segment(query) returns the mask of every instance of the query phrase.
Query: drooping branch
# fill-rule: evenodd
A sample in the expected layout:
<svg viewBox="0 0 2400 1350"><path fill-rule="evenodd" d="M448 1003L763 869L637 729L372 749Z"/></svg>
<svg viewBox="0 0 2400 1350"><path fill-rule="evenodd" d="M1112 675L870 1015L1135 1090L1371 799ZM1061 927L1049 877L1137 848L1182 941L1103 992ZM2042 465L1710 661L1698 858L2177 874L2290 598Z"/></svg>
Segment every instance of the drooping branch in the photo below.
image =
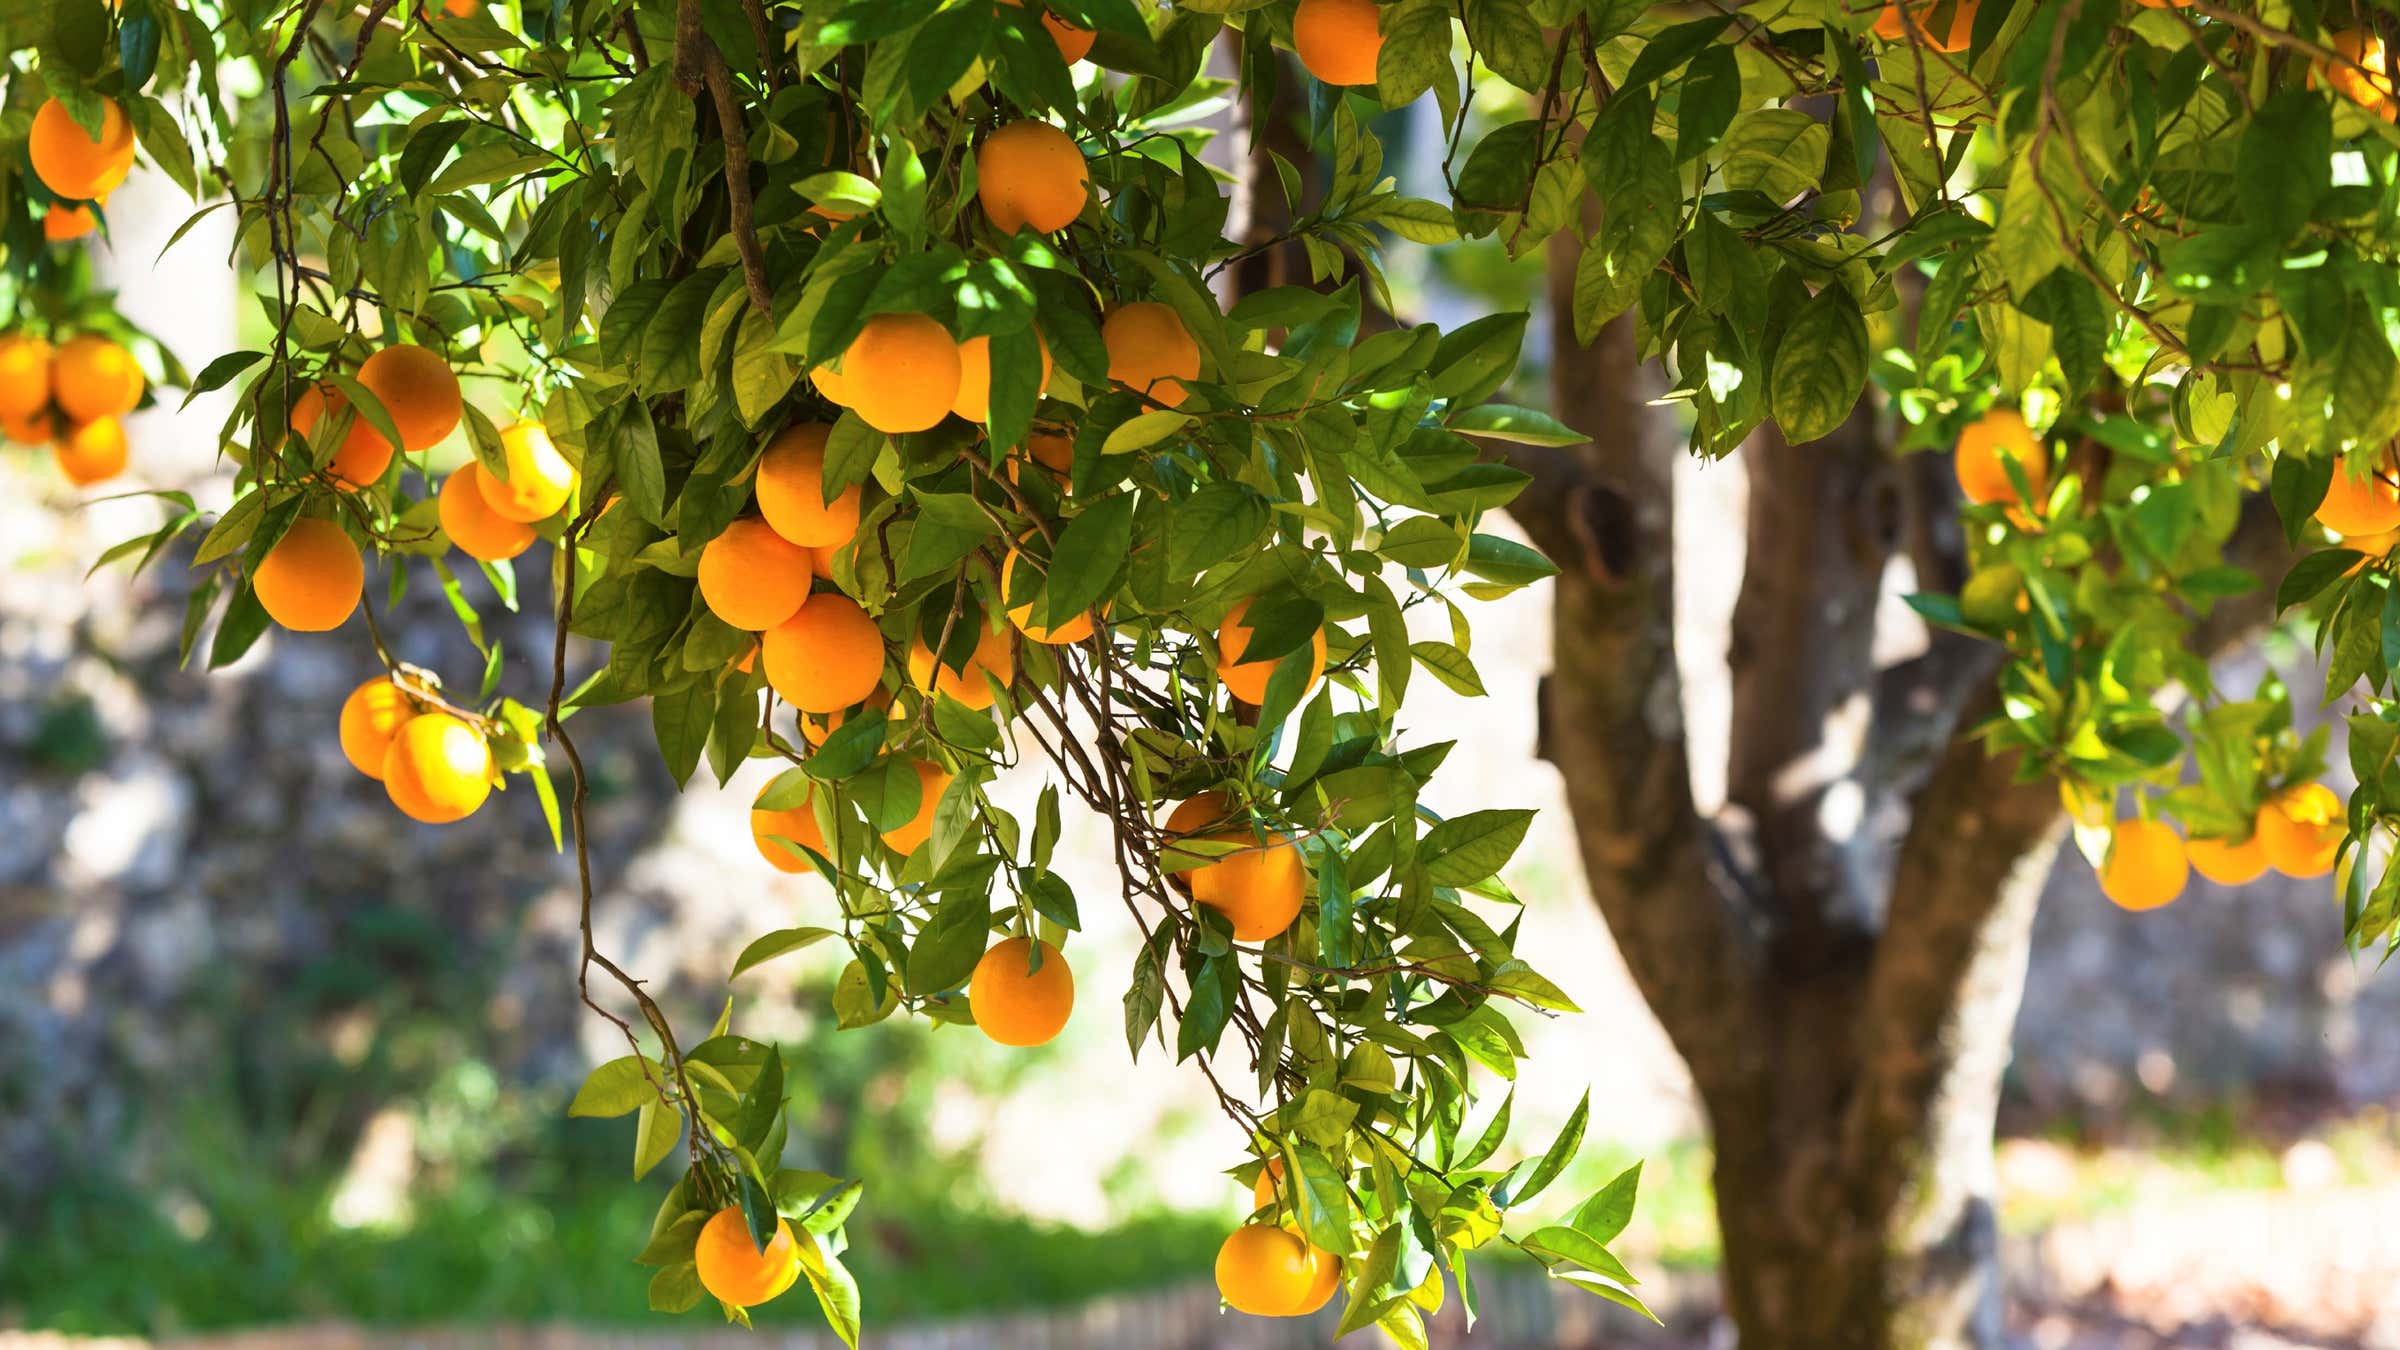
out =
<svg viewBox="0 0 2400 1350"><path fill-rule="evenodd" d="M674 79L685 94L697 98L704 86L710 96L723 144L731 229L743 267L746 285L753 304L761 314L772 314L773 298L754 217L746 123L723 55L701 25L699 0L681 0L677 13Z"/></svg>

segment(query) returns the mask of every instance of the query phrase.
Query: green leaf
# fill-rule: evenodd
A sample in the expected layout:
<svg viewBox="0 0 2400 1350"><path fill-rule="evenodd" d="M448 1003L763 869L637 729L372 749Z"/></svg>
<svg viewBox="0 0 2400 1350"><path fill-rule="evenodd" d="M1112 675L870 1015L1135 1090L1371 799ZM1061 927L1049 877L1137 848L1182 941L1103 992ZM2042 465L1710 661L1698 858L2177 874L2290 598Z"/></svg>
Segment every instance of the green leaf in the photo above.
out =
<svg viewBox="0 0 2400 1350"><path fill-rule="evenodd" d="M1418 845L1418 857L1433 884L1454 887L1471 885L1497 873L1519 847L1535 813L1524 809L1493 809L1473 812L1443 820L1428 830Z"/></svg>
<svg viewBox="0 0 2400 1350"><path fill-rule="evenodd" d="M659 1072L658 1066L641 1057L626 1056L603 1063L589 1074L569 1105L567 1114L571 1117L614 1118L633 1112L645 1102L658 1099L652 1077Z"/></svg>
<svg viewBox="0 0 2400 1350"><path fill-rule="evenodd" d="M1829 284L1801 309L1778 343L1769 383L1769 409L1788 441L1797 446L1818 439L1843 424L1865 388L1868 356L1866 325L1846 287Z"/></svg>
<svg viewBox="0 0 2400 1350"><path fill-rule="evenodd" d="M1501 403L1485 403L1460 411L1448 420L1447 426L1452 430L1469 435L1527 444L1558 446L1582 444L1592 439L1539 410Z"/></svg>
<svg viewBox="0 0 2400 1350"><path fill-rule="evenodd" d="M818 927L797 927L769 933L750 942L738 956L728 978L734 978L771 959L812 946L819 942L840 936L835 930Z"/></svg>

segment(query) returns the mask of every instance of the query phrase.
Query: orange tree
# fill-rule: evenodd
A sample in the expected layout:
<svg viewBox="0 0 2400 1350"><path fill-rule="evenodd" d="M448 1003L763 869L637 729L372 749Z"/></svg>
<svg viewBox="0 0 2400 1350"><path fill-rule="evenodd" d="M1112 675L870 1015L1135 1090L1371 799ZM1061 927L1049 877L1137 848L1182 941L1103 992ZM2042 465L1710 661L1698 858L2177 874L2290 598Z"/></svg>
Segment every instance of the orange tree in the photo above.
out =
<svg viewBox="0 0 2400 1350"><path fill-rule="evenodd" d="M277 322L272 348L210 361L193 386L238 385L239 493L206 525L193 626L228 660L269 627L343 628L365 590L438 584L482 641L451 548L514 596L509 559L546 540L558 634L548 689L502 690L496 650L474 699L387 660L344 714L344 747L414 817L452 820L516 777L550 810L557 757L580 862L583 774L566 721L576 708L645 698L675 775L780 760L752 815L768 863L821 873L838 898L822 922L761 937L734 970L822 941L851 949L836 1009L850 1027L906 1011L1036 1044L1071 1014L1079 899L1049 866L1066 797L1103 816L1141 945L1126 1030L1192 1063L1250 1139L1257 1211L1219 1256L1229 1304L1281 1315L1348 1294L1341 1322L1412 1340L1469 1251L1500 1240L1616 1299L1630 1175L1529 1233L1501 1223L1558 1175L1585 1123L1513 1169L1489 1169L1509 1111L1470 1112L1475 1086L1515 1071L1507 1005L1566 1004L1516 953L1512 898L1496 879L1527 819L1502 808L1442 818L1419 803L1447 748L1404 741L1397 719L1414 674L1477 690L1462 607L1555 570L1477 522L1506 507L1557 557L1560 669L1544 710L1596 894L1710 1108L1733 1314L1762 1341L1827 1346L1993 1337L1988 1166L1954 1145L1988 1131L2030 891L2070 815L2119 904L2155 909L2189 876L2330 875L2361 946L2396 935L2393 539L2395 85L2380 10L2153 3L1674 6L1631 0L959 0L193 5L11 7L11 122L71 171L136 135L165 171L231 197ZM781 1062L721 1024L696 1041L588 939L584 995L633 1052L595 1072L574 1109L637 1116L636 1170L688 1156L643 1252L659 1306L746 1305L805 1277L846 1335L857 1313L837 1258L856 1183L780 1169ZM1728 814L1696 815L1675 686L1665 402L1693 452L1748 450L1757 494L1738 632ZM1564 420L1492 401L1514 367L1524 315L1490 315L1445 334L1393 317L1381 249L1465 236L1551 253ZM2314 626L2360 785L2344 806L2279 687L2228 698L2203 659L2274 597ZM1366 115L1423 103L1443 130L1443 200L1399 195ZM1906 669L1875 664L1876 595L1904 557L1937 637ZM1249 109L1243 219L1199 151L1220 97ZM1053 775L1030 822L994 806L984 785L1022 756ZM1298 158L1268 147L1306 91ZM1237 288L1271 255L1304 284ZM1410 609L1448 616L1452 641L1415 639Z"/></svg>
<svg viewBox="0 0 2400 1350"><path fill-rule="evenodd" d="M579 993L627 1042L574 1096L573 1114L633 1117L635 1175L683 1155L650 1234L626 1234L662 1311L713 1301L734 1317L804 1280L845 1339L861 1317L840 1253L863 1181L782 1167L787 1085L779 1053L719 1020L695 1033L592 941L585 770L571 730L577 710L644 699L673 776L777 764L751 812L763 864L818 875L832 892L820 913L747 945L730 975L821 942L850 950L834 1009L846 1029L902 1013L978 1028L1000 1046L1046 1042L1072 1013L1074 940L1086 903L1051 866L1068 800L1107 821L1118 894L1143 935L1122 1014L1129 1048L1188 1061L1250 1144L1229 1168L1258 1203L1216 1263L1226 1301L1251 1314L1301 1315L1346 1292L1342 1322L1415 1341L1474 1251L1507 1242L1595 1292L1640 1307L1607 1244L1628 1219L1635 1177L1505 1230L1561 1174L1584 1134L1583 1107L1549 1147L1499 1167L1520 1043L1506 1009L1572 1010L1518 952L1518 901L1498 879L1531 814L1499 807L1443 816L1421 802L1451 745L1404 737L1402 703L1418 675L1476 692L1465 598L1499 595L1552 572L1533 550L1476 527L1529 481L1470 437L1575 440L1547 416L1490 401L1515 364L1523 317L1380 329L1385 239L1456 239L1451 208L1396 192L1357 100L1327 93L1328 189L1277 175L1314 281L1221 298L1211 283L1263 244L1229 238L1227 192L1201 157L1212 102L1271 97L1283 42L1374 64L1378 10L1345 0L1223 14L1114 0L496 4L72 2L7 8L20 187L75 201L99 194L92 167L140 153L238 221L273 340L207 360L189 387L231 390L232 497L125 546L152 555L189 529L197 539L186 642L222 666L271 629L355 636L363 673L337 728L344 754L415 821L457 821L517 787L575 849L585 913ZM476 605L519 601L515 561L543 542L557 630L546 683L510 689ZM457 685L395 660L377 611L428 585L445 594L488 661ZM1031 760L1050 777L1029 817L994 803L994 775ZM1412 610L1446 619L1447 641L1412 632ZM1200 74L1221 43L1235 78Z"/></svg>

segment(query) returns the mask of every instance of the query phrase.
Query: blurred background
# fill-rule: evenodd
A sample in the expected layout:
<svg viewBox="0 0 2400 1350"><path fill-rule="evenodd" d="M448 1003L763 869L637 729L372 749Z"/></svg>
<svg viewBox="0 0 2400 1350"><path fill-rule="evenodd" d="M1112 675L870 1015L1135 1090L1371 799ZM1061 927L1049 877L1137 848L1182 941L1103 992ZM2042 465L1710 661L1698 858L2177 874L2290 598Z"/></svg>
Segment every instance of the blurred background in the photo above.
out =
<svg viewBox="0 0 2400 1350"><path fill-rule="evenodd" d="M521 792L452 827L414 826L342 760L333 732L340 699L371 671L364 640L268 637L233 668L206 676L175 665L185 583L172 557L130 583L121 568L84 576L108 545L157 525L157 502L69 489L42 452L0 456L0 1343L111 1337L279 1345L695 1341L739 1334L647 1313L635 1249L664 1184L628 1185L628 1125L563 1116L575 1084L622 1043L575 1003L573 873ZM2007 1087L1999 1158L2013 1333L2030 1346L2400 1346L2400 1041L2400 979L2346 955L2325 886L2268 879L2232 893L2201 881L2170 911L2133 917L2107 904L2070 848L2044 898ZM1226 1175L1243 1142L1160 1054L1129 1065L1117 1015L1134 936L1115 905L1085 904L1090 930L1072 946L1080 1013L1052 1047L1001 1055L975 1034L902 1021L834 1035L831 947L747 974L736 995L746 1030L782 1039L795 1095L790 1163L868 1179L851 1259L880 1345L1272 1346L1325 1344L1332 1315L1288 1326L1217 1314L1208 1263L1248 1202ZM1641 1204L1622 1244L1665 1328L1492 1260L1476 1331L1445 1313L1438 1344L1717 1346L1708 1160L1684 1071L1629 981L1583 885L1553 768L1534 757L1534 685L1549 665L1547 585L1474 610L1483 701L1417 682L1413 733L1460 740L1431 806L1520 805L1545 812L1510 872L1540 964L1587 1011L1531 1025L1515 1138L1540 1148L1590 1085L1592 1134L1561 1198L1645 1159ZM672 790L640 708L588 712L601 944L689 1023L714 1014L733 953L752 935L821 918L817 883L772 871L752 849L745 812L758 778ZM98 259L124 310L193 365L266 336L232 271L225 212L161 250L189 209L163 182L138 178L115 199ZM1722 754L1725 643L1741 529L1681 530L1679 645L1703 803ZM1468 246L1394 255L1397 307L1433 321L1541 305L1539 268ZM224 403L172 395L135 421L131 482L223 503L230 480L214 456ZM392 624L401 657L471 683L479 663L447 608L421 602ZM1680 468L1678 516L1737 523L1748 503L1740 463ZM546 680L547 618L537 611L500 622L510 688ZM1109 885L1099 821L1069 818L1061 870L1090 894ZM2223 671L2235 691L2277 670L2301 690L2318 685L2305 650L2271 642ZM824 1337L811 1302L795 1296L757 1310L760 1327L786 1345ZM1546 403L1540 315L1516 402Z"/></svg>

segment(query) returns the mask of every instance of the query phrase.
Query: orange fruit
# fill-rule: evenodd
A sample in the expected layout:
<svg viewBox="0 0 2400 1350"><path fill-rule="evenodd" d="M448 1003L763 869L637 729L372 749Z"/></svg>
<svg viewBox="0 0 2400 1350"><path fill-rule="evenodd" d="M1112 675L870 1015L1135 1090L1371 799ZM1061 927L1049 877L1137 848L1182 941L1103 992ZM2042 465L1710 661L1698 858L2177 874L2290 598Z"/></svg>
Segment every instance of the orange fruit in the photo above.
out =
<svg viewBox="0 0 2400 1350"><path fill-rule="evenodd" d="M142 369L127 349L106 337L84 333L60 345L53 359L52 381L56 403L70 420L81 423L104 417L118 417L136 410L147 384Z"/></svg>
<svg viewBox="0 0 2400 1350"><path fill-rule="evenodd" d="M98 227L98 218L88 206L64 206L53 202L44 213L43 226L45 239L50 242L69 242L87 236Z"/></svg>
<svg viewBox="0 0 2400 1350"><path fill-rule="evenodd" d="M1039 15L1043 27L1047 30L1063 60L1070 65L1082 60L1088 54L1096 39L1096 33L1070 24L1045 9ZM1020 7L1023 0L1001 0L1012 7Z"/></svg>
<svg viewBox="0 0 2400 1350"><path fill-rule="evenodd" d="M2352 64L2320 62L2311 69L2309 82L2313 88L2321 79L2346 98L2384 120L2391 121L2400 110L2400 104L2386 71L2385 46L2381 38L2366 29L2350 28L2333 33L2326 44Z"/></svg>
<svg viewBox="0 0 2400 1350"><path fill-rule="evenodd" d="M2159 821L2128 819L2119 821L2114 828L2109 850L2098 877L2105 896L2124 909L2141 912L2167 905L2180 896L2188 880L2189 865L2183 844L2170 825Z"/></svg>
<svg viewBox="0 0 2400 1350"><path fill-rule="evenodd" d="M2314 782L2291 787L2260 807L2255 830L2271 866L2294 878L2313 878L2330 872L2347 831L2345 804L2331 789Z"/></svg>
<svg viewBox="0 0 2400 1350"><path fill-rule="evenodd" d="M273 620L290 631L330 631L345 622L356 608L363 592L364 565L358 548L337 523L314 517L296 520L260 561L251 576L256 597Z"/></svg>
<svg viewBox="0 0 2400 1350"><path fill-rule="evenodd" d="M885 661L883 638L874 621L856 603L836 592L815 596L794 615L764 633L762 652L767 682L779 696L801 713L834 713L861 702L877 689Z"/></svg>
<svg viewBox="0 0 2400 1350"><path fill-rule="evenodd" d="M1277 1192L1285 1172L1284 1162L1280 1156L1271 1156L1266 1160L1253 1184L1253 1210L1267 1208L1277 1204Z"/></svg>
<svg viewBox="0 0 2400 1350"><path fill-rule="evenodd" d="M912 854L930 838L936 807L953 776L935 763L927 760L916 760L911 763L919 781L920 798L917 810L911 820L882 833L883 841L897 853L904 856Z"/></svg>
<svg viewBox="0 0 2400 1350"><path fill-rule="evenodd" d="M802 712L796 719L803 737L811 747L822 746L832 733L843 725L850 709L837 709L830 712ZM892 699L891 691L878 684L865 699L865 706L879 710L888 709Z"/></svg>
<svg viewBox="0 0 2400 1350"><path fill-rule="evenodd" d="M124 182L133 163L137 148L136 135L122 108L114 99L103 99L103 125L97 140L83 129L61 101L53 97L42 104L34 117L27 148L34 172L55 196L81 201L94 200Z"/></svg>
<svg viewBox="0 0 2400 1350"><path fill-rule="evenodd" d="M762 519L747 516L732 522L702 549L698 566L699 592L710 611L729 626L760 633L788 620L809 601L814 574L808 554L781 536Z"/></svg>
<svg viewBox="0 0 2400 1350"><path fill-rule="evenodd" d="M1014 121L991 132L977 153L977 198L988 218L1004 234L1013 234L1028 226L1042 234L1064 229L1080 215L1090 194L1088 165L1072 138L1058 128L1040 120Z"/></svg>
<svg viewBox="0 0 2400 1350"><path fill-rule="evenodd" d="M969 1006L976 1025L991 1039L1003 1045L1027 1047L1043 1044L1055 1037L1070 1017L1074 994L1073 975L1061 952L1049 942L1039 942L1040 969L1028 971L1036 943L1027 937L1012 937L992 945L977 963L968 985Z"/></svg>
<svg viewBox="0 0 2400 1350"><path fill-rule="evenodd" d="M2186 851L2192 868L2211 881L2228 886L2242 885L2260 876L2270 864L2263 836L2254 829L2247 838L2237 842L2229 839L2196 837L2187 842Z"/></svg>
<svg viewBox="0 0 2400 1350"><path fill-rule="evenodd" d="M1240 847L1177 875L1196 901L1221 913L1230 921L1236 941L1264 942L1286 930L1300 913L1307 880L1303 860L1287 836L1270 829L1263 836L1246 823L1232 821L1233 805L1225 794L1211 790L1183 801L1169 815L1163 827L1171 837L1227 841ZM1177 859L1171 840L1162 852L1170 863ZM1184 860L1196 855L1185 851Z"/></svg>
<svg viewBox="0 0 2400 1350"><path fill-rule="evenodd" d="M52 397L52 347L44 338L27 334L11 333L0 337L0 420L21 421L46 408Z"/></svg>
<svg viewBox="0 0 2400 1350"><path fill-rule="evenodd" d="M1978 0L1954 0L1947 27L1937 33L1932 26L1940 21L1939 0L1916 0L1903 9L1900 3L1886 3L1872 30L1879 36L1891 41L1906 41L1908 32L1914 29L1924 44L1944 53L1954 53L1964 50L1970 45Z"/></svg>
<svg viewBox="0 0 2400 1350"><path fill-rule="evenodd" d="M116 417L104 417L78 425L54 444L53 453L62 473L78 486L88 486L111 479L123 472L128 462L129 448L121 422Z"/></svg>
<svg viewBox="0 0 2400 1350"><path fill-rule="evenodd" d="M1376 84L1378 61L1384 38L1379 25L1379 6L1372 0L1301 0L1292 18L1294 48L1303 67L1322 83L1341 87Z"/></svg>
<svg viewBox="0 0 2400 1350"><path fill-rule="evenodd" d="M496 562L511 559L527 550L536 535L531 525L501 517L491 510L481 484L486 476L479 462L469 460L450 475L439 493L437 514L442 530L460 551L479 561Z"/></svg>
<svg viewBox="0 0 2400 1350"><path fill-rule="evenodd" d="M963 672L939 663L933 650L920 637L912 641L907 665L912 682L923 692L944 694L971 709L982 710L992 707L996 697L987 680L1004 687L1013 682L1015 675L1014 650L1006 632L986 629L979 633L973 653L967 659Z"/></svg>
<svg viewBox="0 0 2400 1350"><path fill-rule="evenodd" d="M1039 465L1061 475L1071 473L1074 460L1074 442L1070 436L1054 432L1034 431L1027 437L1025 451Z"/></svg>
<svg viewBox="0 0 2400 1350"><path fill-rule="evenodd" d="M958 347L942 324L924 314L882 314L869 319L842 357L842 386L851 397L850 407L871 426L886 433L920 432L940 423L957 397L961 371Z"/></svg>
<svg viewBox="0 0 2400 1350"><path fill-rule="evenodd" d="M764 858L780 871L797 874L813 871L812 864L777 839L788 840L811 848L821 854L830 854L811 802L804 802L801 806L780 810L760 809L754 805L750 813L750 822L755 844ZM761 786L758 797L763 797L772 782Z"/></svg>
<svg viewBox="0 0 2400 1350"><path fill-rule="evenodd" d="M343 701L338 720L339 743L345 757L354 768L369 778L381 780L387 752L399 727L419 714L419 705L390 678L377 678L361 684Z"/></svg>
<svg viewBox="0 0 2400 1350"><path fill-rule="evenodd" d="M958 393L950 411L970 421L984 422L989 420L990 340L988 336L978 336L957 344L961 373ZM1036 331L1037 346L1040 353L1041 375L1036 395L1046 392L1053 369L1053 363L1045 342Z"/></svg>
<svg viewBox="0 0 2400 1350"><path fill-rule="evenodd" d="M55 418L44 409L21 417L0 417L0 432L8 441L21 445L32 446L50 443L56 437Z"/></svg>
<svg viewBox="0 0 2400 1350"><path fill-rule="evenodd" d="M478 809L490 793L493 762L483 734L464 721L447 713L427 712L404 721L393 734L384 758L382 778L392 802L405 814L420 822L439 824L463 819Z"/></svg>
<svg viewBox="0 0 2400 1350"><path fill-rule="evenodd" d="M473 16L481 10L481 0L443 0L444 14L449 17L460 18Z"/></svg>
<svg viewBox="0 0 2400 1350"><path fill-rule="evenodd" d="M2324 497L2315 512L2316 519L2339 535L2371 535L2400 527L2400 487L2394 480L2400 473L2388 459L2379 461L2371 473L2355 474L2347 463L2336 463Z"/></svg>
<svg viewBox="0 0 2400 1350"><path fill-rule="evenodd" d="M704 1289L724 1303L745 1308L769 1301L791 1288L800 1274L799 1247L787 1221L777 1218L774 1234L764 1251L757 1248L740 1207L728 1206L706 1221L697 1239L693 1258Z"/></svg>
<svg viewBox="0 0 2400 1350"><path fill-rule="evenodd" d="M478 486L490 510L504 519L525 523L539 522L556 513L567 502L575 482L575 472L558 450L540 422L518 422L500 434L508 477L504 483L487 471L479 477Z"/></svg>
<svg viewBox="0 0 2400 1350"><path fill-rule="evenodd" d="M2019 412L1995 407L1964 429L1954 453L1954 470L1963 494L1971 503L2018 502L2017 492L2006 471L2004 460L2015 459L2037 499L2044 496L2049 465L2047 453Z"/></svg>
<svg viewBox="0 0 2400 1350"><path fill-rule="evenodd" d="M839 371L830 365L820 365L811 369L809 376L811 382L822 396L837 406L850 407L852 397L845 380Z"/></svg>
<svg viewBox="0 0 2400 1350"><path fill-rule="evenodd" d="M834 563L844 545L824 545L805 548L811 560L811 566L817 576L828 581L834 580Z"/></svg>
<svg viewBox="0 0 2400 1350"><path fill-rule="evenodd" d="M1226 1303L1239 1311L1260 1316L1298 1316L1320 1282L1319 1265L1309 1244L1297 1235L1270 1223L1251 1223L1236 1229L1221 1246L1214 1267L1217 1286Z"/></svg>
<svg viewBox="0 0 2400 1350"><path fill-rule="evenodd" d="M459 381L447 362L437 353L418 345L396 344L374 352L360 366L356 378L383 405L408 452L421 452L444 440L458 424L463 410Z"/></svg>
<svg viewBox="0 0 2400 1350"><path fill-rule="evenodd" d="M1033 641L1051 645L1079 642L1091 636L1094 630L1093 620L1089 612L1078 614L1055 628L1043 628L1031 622L1036 603L1032 598L1006 611L1011 623ZM1013 569L1021 554L1012 547L1005 556L1000 575L1000 583L1004 601L1013 594L1012 587Z"/></svg>
<svg viewBox="0 0 2400 1350"><path fill-rule="evenodd" d="M1315 1279L1292 1316L1306 1316L1314 1313L1326 1305L1340 1289L1341 1271L1341 1258L1310 1243L1310 1255L1315 1271Z"/></svg>
<svg viewBox="0 0 2400 1350"><path fill-rule="evenodd" d="M393 457L393 448L364 417L353 416L341 443L323 467L341 490L354 491L380 480ZM313 440L316 428L328 413L338 415L348 409L347 397L338 391L312 386L295 398L289 420L292 430Z"/></svg>
<svg viewBox="0 0 2400 1350"><path fill-rule="evenodd" d="M831 547L847 543L856 534L861 508L861 488L853 484L827 503L821 475L830 428L822 424L806 423L787 427L770 441L755 472L755 491L760 511L775 532L790 543L806 548Z"/></svg>
<svg viewBox="0 0 2400 1350"><path fill-rule="evenodd" d="M1253 602L1246 597L1229 610L1218 631L1217 640L1219 677L1234 697L1253 706L1262 705L1268 684L1281 658L1244 663L1243 656L1255 631L1242 622ZM1311 638L1312 663L1309 677L1299 697L1304 700L1323 676L1328 648L1322 628Z"/></svg>
<svg viewBox="0 0 2400 1350"><path fill-rule="evenodd" d="M1173 309L1162 303L1138 300L1115 308L1102 320L1102 338L1109 356L1108 377L1168 408L1181 406L1189 392L1179 381L1197 380L1200 370L1200 349Z"/></svg>

